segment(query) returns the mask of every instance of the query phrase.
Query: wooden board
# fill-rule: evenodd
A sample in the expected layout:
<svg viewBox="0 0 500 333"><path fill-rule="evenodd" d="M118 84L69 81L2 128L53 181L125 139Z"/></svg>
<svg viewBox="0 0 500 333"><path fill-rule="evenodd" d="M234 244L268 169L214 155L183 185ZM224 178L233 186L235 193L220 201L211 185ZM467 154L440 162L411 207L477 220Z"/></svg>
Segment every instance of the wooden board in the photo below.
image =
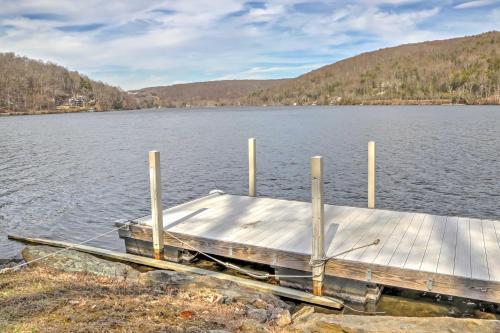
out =
<svg viewBox="0 0 500 333"><path fill-rule="evenodd" d="M72 249L100 256L107 259L119 260L123 262L144 265L156 268L194 274L210 276L217 279L230 281L244 287L261 290L272 293L276 295L313 304L329 307L336 309L342 309L343 305L343 301L330 297L326 297L316 296L302 291L243 278L190 266L164 261L147 258L140 256L103 249L90 246L46 239L31 238L9 235L9 239L35 244L40 244Z"/></svg>

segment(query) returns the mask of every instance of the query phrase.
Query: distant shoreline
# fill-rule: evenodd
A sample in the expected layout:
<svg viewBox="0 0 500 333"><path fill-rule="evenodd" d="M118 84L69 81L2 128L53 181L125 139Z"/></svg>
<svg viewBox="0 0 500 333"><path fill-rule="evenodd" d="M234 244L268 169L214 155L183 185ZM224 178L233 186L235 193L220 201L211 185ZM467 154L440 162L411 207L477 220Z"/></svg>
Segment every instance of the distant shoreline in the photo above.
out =
<svg viewBox="0 0 500 333"><path fill-rule="evenodd" d="M225 105L215 106L197 105L173 107L148 108L126 109L118 109L98 111L90 112L92 111L69 111L49 110L30 112L0 112L0 117L17 116L26 116L45 115L79 113L103 113L129 111L149 110L164 109L208 109L231 108L249 108L247 107L260 108L289 107L289 108L304 107L329 107L356 106L498 106L499 104L486 104L478 103L474 104L456 103L451 103L451 101L426 101L418 103L412 101L408 101L405 103L387 103L387 101L375 101L378 103L369 102L358 104L333 104L324 105L320 104L314 105L310 105L306 104L302 105Z"/></svg>

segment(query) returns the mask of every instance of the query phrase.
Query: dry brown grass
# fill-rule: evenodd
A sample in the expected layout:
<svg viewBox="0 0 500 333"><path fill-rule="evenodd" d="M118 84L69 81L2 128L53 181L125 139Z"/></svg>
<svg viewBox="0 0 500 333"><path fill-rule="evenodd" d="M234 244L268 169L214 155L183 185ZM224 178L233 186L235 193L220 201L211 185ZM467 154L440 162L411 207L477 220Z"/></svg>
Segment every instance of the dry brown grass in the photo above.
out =
<svg viewBox="0 0 500 333"><path fill-rule="evenodd" d="M64 273L40 267L31 267L17 272L0 275L0 332L185 332L204 332L210 329L224 329L236 332L245 319L243 306L239 304L217 304L209 297L186 290L179 290L171 288L154 288L138 283L124 282L108 278L79 273ZM275 328L267 327L272 332L282 331Z"/></svg>

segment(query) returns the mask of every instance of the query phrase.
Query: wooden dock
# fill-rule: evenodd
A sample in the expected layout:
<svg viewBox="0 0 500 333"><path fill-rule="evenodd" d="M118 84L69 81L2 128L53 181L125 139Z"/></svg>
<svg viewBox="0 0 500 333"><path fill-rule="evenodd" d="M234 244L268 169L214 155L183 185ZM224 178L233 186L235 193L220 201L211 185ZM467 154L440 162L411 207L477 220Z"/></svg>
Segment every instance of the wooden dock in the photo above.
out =
<svg viewBox="0 0 500 333"><path fill-rule="evenodd" d="M275 277L282 282L304 287L319 296L333 291L325 286L325 280L329 287L343 279L355 280L359 291L365 288L378 289L377 285L397 287L500 303L500 221L393 211L376 208L376 176L375 141L368 142L367 208L324 205L323 158L318 156L311 157L311 202L304 202L257 197L257 171L256 140L251 137L248 141L248 196L230 195L217 191L205 197L162 211L161 203L160 153L154 150L149 153L151 200L151 217L137 219L126 224L118 223L120 237L124 239L127 252L167 260L178 261L183 250L267 265L275 269Z"/></svg>
<svg viewBox="0 0 500 333"><path fill-rule="evenodd" d="M379 239L380 243L337 256L327 261L324 269L325 275L384 285L500 303L500 222L470 218L438 216L428 214L401 212L379 209L324 205L324 242L326 257L332 256ZM311 223L311 203L278 199L213 193L207 196L163 211L163 239L165 247L191 250L195 248L213 255L307 272L311 272L311 241L313 237ZM153 244L152 217L138 219L120 231L120 237L125 240L128 252L149 256L153 255ZM176 259L166 250L164 259Z"/></svg>

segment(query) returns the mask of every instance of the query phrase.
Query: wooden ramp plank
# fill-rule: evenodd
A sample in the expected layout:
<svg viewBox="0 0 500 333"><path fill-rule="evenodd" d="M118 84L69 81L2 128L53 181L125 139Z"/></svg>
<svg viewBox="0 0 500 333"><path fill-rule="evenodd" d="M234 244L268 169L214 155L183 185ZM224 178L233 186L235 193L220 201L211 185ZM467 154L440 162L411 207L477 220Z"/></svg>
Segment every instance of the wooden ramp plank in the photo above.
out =
<svg viewBox="0 0 500 333"><path fill-rule="evenodd" d="M459 218L458 221L456 244L455 262L453 274L457 276L471 277L471 273L470 240L470 218Z"/></svg>
<svg viewBox="0 0 500 333"><path fill-rule="evenodd" d="M458 217L448 217L446 223L445 232L442 245L439 259L437 272L443 274L453 275L455 263L455 255L457 235Z"/></svg>
<svg viewBox="0 0 500 333"><path fill-rule="evenodd" d="M46 239L19 237L21 236L8 235L9 239L36 244L42 244L76 250L110 259L131 263L148 266L160 269L171 270L179 272L209 276L218 279L233 282L243 287L261 290L272 293L276 295L313 304L339 309L343 308L343 301L330 297L317 296L306 292L290 288L275 285L222 273L191 266L160 260L153 259L126 253L122 253L90 246Z"/></svg>
<svg viewBox="0 0 500 333"><path fill-rule="evenodd" d="M483 232L483 221L479 219L470 219L470 234L471 244L470 248L471 276L473 279L486 280L486 281L490 279L489 275L485 242Z"/></svg>
<svg viewBox="0 0 500 333"><path fill-rule="evenodd" d="M411 222L409 227L405 233L394 253L389 263L389 266L403 268L405 264L412 247L419 232L421 226L426 215L424 214L416 213L413 218Z"/></svg>
<svg viewBox="0 0 500 333"><path fill-rule="evenodd" d="M420 229L411 249L407 259L404 265L404 268L416 270L420 270L429 242L432 231L434 227L436 217L431 215L426 214L420 227Z"/></svg>
<svg viewBox="0 0 500 333"><path fill-rule="evenodd" d="M442 245L446 224L446 217L442 216L433 216L434 222L432 230L427 247L426 252L422 261L420 268L421 271L433 272L437 272L438 263Z"/></svg>
<svg viewBox="0 0 500 333"><path fill-rule="evenodd" d="M404 213L392 235L390 236L373 262L374 264L381 265L388 265L393 255L405 233L410 226L410 224L414 217L415 213Z"/></svg>

